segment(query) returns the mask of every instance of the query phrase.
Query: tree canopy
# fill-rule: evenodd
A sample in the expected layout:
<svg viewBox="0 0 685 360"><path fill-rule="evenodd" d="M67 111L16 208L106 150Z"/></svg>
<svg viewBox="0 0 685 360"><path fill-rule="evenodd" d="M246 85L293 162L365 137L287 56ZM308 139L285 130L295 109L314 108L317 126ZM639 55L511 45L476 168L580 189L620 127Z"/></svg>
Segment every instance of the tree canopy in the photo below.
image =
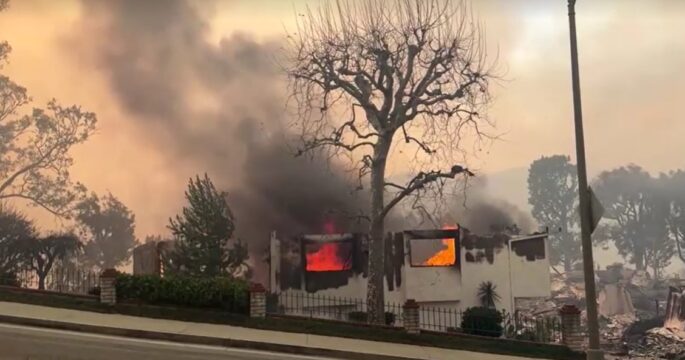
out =
<svg viewBox="0 0 685 360"><path fill-rule="evenodd" d="M118 199L110 193L101 198L97 194L93 193L78 204L76 216L82 235L85 240L84 253L86 263L100 270L115 268L124 264L130 259L133 249L137 243L135 235L135 215Z"/></svg>
<svg viewBox="0 0 685 360"><path fill-rule="evenodd" d="M21 110L30 104L31 100L26 89L14 82L8 77L0 74L0 201L12 199L26 201L31 205L38 206L57 216L66 217L71 215L71 206L84 191L84 187L72 180L68 170L74 162L69 152L73 147L86 141L95 129L96 117L94 113L84 111L78 106L63 107L54 99L48 102L46 109L35 108L27 115L22 115ZM0 42L0 69L9 56L11 48L7 42ZM8 1L0 0L0 11L7 7Z"/></svg>
<svg viewBox="0 0 685 360"><path fill-rule="evenodd" d="M563 155L555 155L547 157L543 157L533 162L529 169L528 181L529 201L532 207L532 214L539 224L550 228L554 234L550 236L551 265L562 264L565 271L571 271L574 264L581 258L580 249L580 243L577 232L579 219L577 211L578 201L578 183L575 165L570 163L570 157ZM561 232L556 234L557 228Z"/></svg>
<svg viewBox="0 0 685 360"><path fill-rule="evenodd" d="M667 225L667 219L670 208L670 200L657 180L646 171L634 164L609 171L602 172L595 181L595 190L606 209L605 217L611 220L607 233L618 249L619 254L635 265L638 270L644 270L650 266L655 274L658 278L662 269L670 264L672 258L675 253L675 243L670 240Z"/></svg>
<svg viewBox="0 0 685 360"><path fill-rule="evenodd" d="M668 174L664 174L660 177L663 188L667 193L670 200L668 216L667 217L668 229L675 245L680 259L685 263L685 171L679 170Z"/></svg>
<svg viewBox="0 0 685 360"><path fill-rule="evenodd" d="M0 205L0 277L11 276L19 267L23 259L23 250L26 242L35 237L37 232L31 220L21 213L13 209Z"/></svg>
<svg viewBox="0 0 685 360"><path fill-rule="evenodd" d="M28 268L34 270L38 277L38 283L39 289L45 289L45 283L47 276L58 261L66 260L71 257L76 257L83 246L74 234L66 233L49 235L45 237L35 237L28 240L24 247L23 261Z"/></svg>
<svg viewBox="0 0 685 360"><path fill-rule="evenodd" d="M235 258L239 255L243 255L242 248L238 248L233 253L229 248L229 242L235 229L235 219L226 199L226 193L217 190L207 174L202 179L198 176L194 179L190 178L185 196L189 204L183 208L182 213L169 221L169 227L176 241L174 248L165 264L165 271L178 272L194 276L205 276L209 277L227 274L230 266L236 262L246 260Z"/></svg>

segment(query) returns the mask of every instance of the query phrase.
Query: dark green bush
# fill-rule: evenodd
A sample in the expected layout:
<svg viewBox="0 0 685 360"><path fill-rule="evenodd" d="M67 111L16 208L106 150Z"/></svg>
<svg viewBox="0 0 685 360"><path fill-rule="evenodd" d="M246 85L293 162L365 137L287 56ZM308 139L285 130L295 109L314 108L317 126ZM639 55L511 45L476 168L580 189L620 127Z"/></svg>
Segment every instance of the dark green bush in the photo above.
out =
<svg viewBox="0 0 685 360"><path fill-rule="evenodd" d="M21 285L16 273L12 272L8 272L6 273L0 273L0 284L1 286L5 286L20 287Z"/></svg>
<svg viewBox="0 0 685 360"><path fill-rule="evenodd" d="M89 295L100 296L101 292L101 288L98 286L94 286L88 290L88 293Z"/></svg>
<svg viewBox="0 0 685 360"><path fill-rule="evenodd" d="M119 274L116 282L117 298L121 300L137 301L155 305L168 305L204 308L218 308L239 313L249 313L249 287L245 281L228 278L202 278L182 276L168 276L162 277L151 275L139 275Z"/></svg>
<svg viewBox="0 0 685 360"><path fill-rule="evenodd" d="M354 311L347 314L350 321L359 322L365 323L368 322L368 313L360 311ZM394 313L390 312L385 312L385 325L393 325L396 319Z"/></svg>
<svg viewBox="0 0 685 360"><path fill-rule="evenodd" d="M482 307L473 307L468 309L463 313L461 325L462 331L467 334L495 337L500 337L503 332L503 315L495 309Z"/></svg>

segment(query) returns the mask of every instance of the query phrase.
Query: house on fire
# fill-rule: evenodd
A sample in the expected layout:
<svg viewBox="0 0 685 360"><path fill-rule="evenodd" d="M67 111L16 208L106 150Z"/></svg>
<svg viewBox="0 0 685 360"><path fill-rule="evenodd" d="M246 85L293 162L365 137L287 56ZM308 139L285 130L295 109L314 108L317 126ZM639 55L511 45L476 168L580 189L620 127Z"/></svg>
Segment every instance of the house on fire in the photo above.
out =
<svg viewBox="0 0 685 360"><path fill-rule="evenodd" d="M516 307L517 300L536 298L548 298L550 294L550 268L546 233L512 237L504 234L485 236L476 235L461 227L451 229L406 231L390 234L385 238L385 298L387 302L401 304L411 298L424 308L437 307L458 310L480 305L478 290L481 283L489 281L493 283L500 298L496 304L497 308L512 312ZM306 235L280 238L278 233L272 233L270 247L270 290L272 294L294 293L319 295L323 297L364 299L366 295L367 281L368 239L364 234L340 234Z"/></svg>

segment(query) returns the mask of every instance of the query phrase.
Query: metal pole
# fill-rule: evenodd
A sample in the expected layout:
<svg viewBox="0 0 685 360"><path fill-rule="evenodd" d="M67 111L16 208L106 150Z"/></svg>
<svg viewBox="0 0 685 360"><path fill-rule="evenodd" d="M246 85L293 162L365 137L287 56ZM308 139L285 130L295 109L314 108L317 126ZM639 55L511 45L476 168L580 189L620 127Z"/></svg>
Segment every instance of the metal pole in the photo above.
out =
<svg viewBox="0 0 685 360"><path fill-rule="evenodd" d="M587 175L584 142L579 74L575 17L575 6L576 0L568 0L568 11L570 31L570 42L572 73L575 127L577 159L577 170L579 191L583 262L587 311L587 321L589 340L589 348L587 352L587 359L603 359L603 355L600 349L598 320L595 283L593 254L591 234L591 215L589 190L587 182Z"/></svg>

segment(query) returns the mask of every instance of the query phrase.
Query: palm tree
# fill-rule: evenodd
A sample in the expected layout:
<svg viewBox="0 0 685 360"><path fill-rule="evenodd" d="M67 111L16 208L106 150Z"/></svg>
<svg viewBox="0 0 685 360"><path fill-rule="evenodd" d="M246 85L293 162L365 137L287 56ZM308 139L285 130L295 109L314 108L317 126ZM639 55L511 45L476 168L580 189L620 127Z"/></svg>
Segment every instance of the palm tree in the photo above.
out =
<svg viewBox="0 0 685 360"><path fill-rule="evenodd" d="M482 306L489 308L496 308L495 303L499 301L501 298L496 290L496 285L489 281L485 282L482 282L479 287L478 292L478 296L481 302Z"/></svg>

